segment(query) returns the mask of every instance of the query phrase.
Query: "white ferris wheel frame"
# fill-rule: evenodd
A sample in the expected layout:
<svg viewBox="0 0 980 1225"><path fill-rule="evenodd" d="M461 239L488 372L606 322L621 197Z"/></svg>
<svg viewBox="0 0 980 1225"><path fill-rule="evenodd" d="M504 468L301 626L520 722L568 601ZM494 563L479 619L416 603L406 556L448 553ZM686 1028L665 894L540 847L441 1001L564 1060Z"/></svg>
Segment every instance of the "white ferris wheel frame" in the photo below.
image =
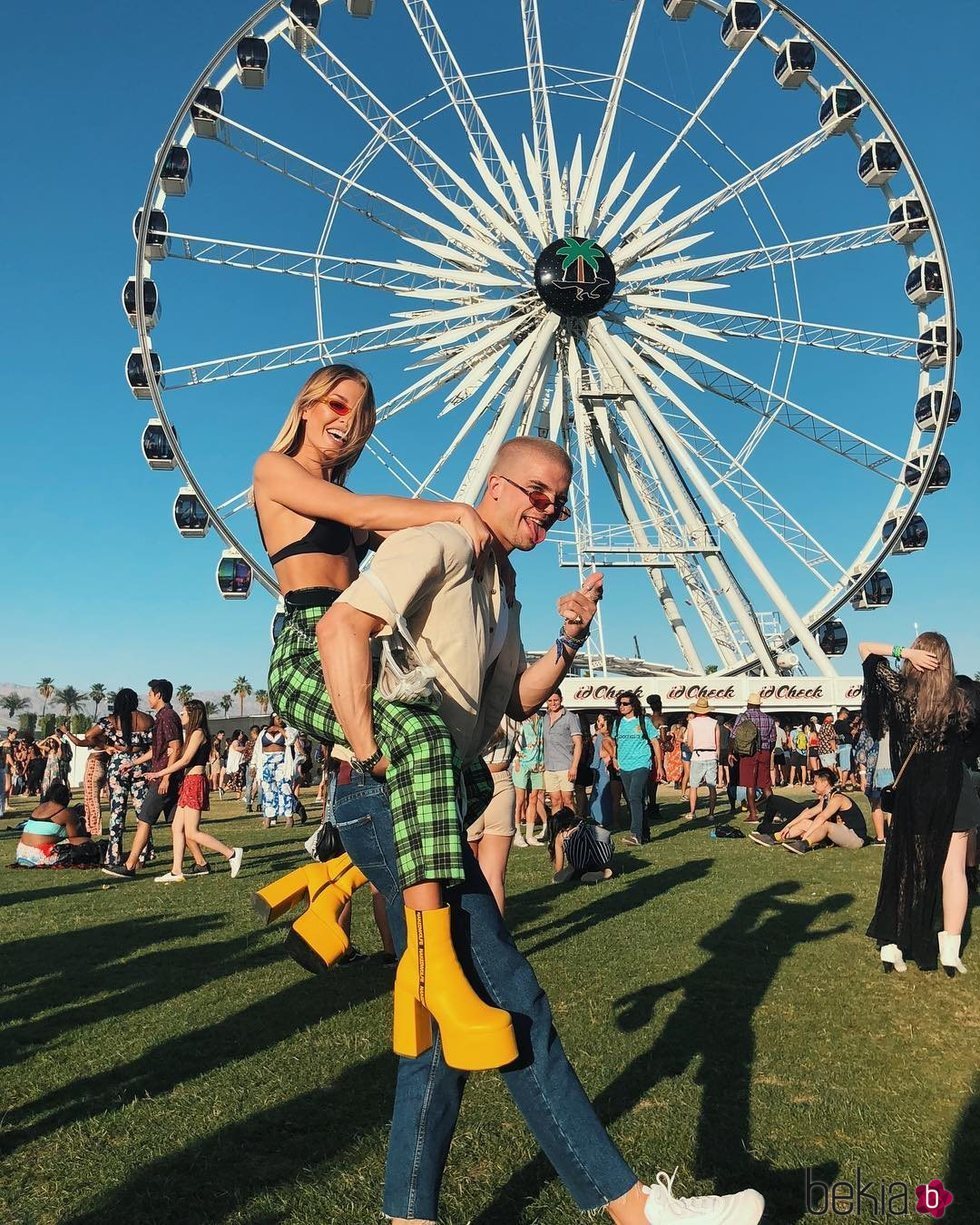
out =
<svg viewBox="0 0 980 1225"><path fill-rule="evenodd" d="M780 46L765 36L764 26L778 12L818 49L859 95L899 154L928 222L928 234L941 272L947 345L941 381L932 384L928 368L918 371L919 394L941 390L941 404L934 431L922 432L914 422L905 457L889 452L777 393L774 384L767 388L692 349L674 371L685 381L712 391L759 414L761 423L737 456L730 453L663 383L659 389L691 422L686 436L667 420L643 373L644 340L657 340L657 328L626 318L637 347L612 331L597 314L589 320L592 354L603 368L609 387L591 388L573 340L564 347L571 385L580 387L570 406L575 418L579 464L571 492L576 528L586 530L587 547L577 547L579 572L604 548L597 546L589 516L587 437L630 526L632 543L608 548L640 556L691 672L705 670L663 573L668 568L678 573L722 660L718 675L779 674L774 649L714 537L725 535L785 621L784 647L799 643L819 672L830 677L836 673L812 634L856 594L898 545L924 494L939 458L953 400L957 334L952 275L946 246L929 192L905 142L866 83L823 37L780 0L759 0L768 13L754 39L776 54ZM304 164L300 182L321 175L333 181L333 196L317 252L299 252L168 233L168 241L182 242L192 258L312 276L320 333L312 341L163 371L197 383L202 368L211 367L213 379L326 359L333 338L324 336L321 283L327 280L390 286L406 275L405 261L391 264L326 255L326 244L342 195L353 189L382 198L356 178L383 148L393 147L392 133L419 147L412 125L388 109L341 65L332 83L374 128L375 134L344 173L328 170L222 115L221 120L244 139L264 142L285 159L294 157ZM849 566L843 567L748 473L743 461L774 422L871 468L898 465L894 488L869 539ZM546 68L609 86L603 121L587 171L577 150L580 195L569 202L578 232L588 233L598 212L622 193L632 156L599 202L609 138L627 76L629 54L646 0L634 0L616 72L585 75L584 71L546 64L541 51L538 0L521 0L529 83L520 91L531 94L533 131L538 170L537 195L561 216L561 232L576 232L566 226L545 75ZM470 140L473 162L487 195L481 196L444 162L437 165L443 180L468 193L478 224L465 234L466 242L479 247L479 229L492 233L488 211L501 204L522 209L528 236L544 243L549 230L530 223L536 211L517 175L509 175L504 152L483 115L479 100L443 35L428 0L403 0L442 84L445 107L454 107ZM201 88L210 85L222 91L236 78L234 61L215 77L242 38L256 32L276 11L282 16L260 34L271 43L290 32L295 22L283 2L268 0L218 50L189 90L158 148L136 229L135 315L138 344L146 372L151 372L152 351L142 289L151 272L146 253L151 210L163 208L166 198L160 179L172 144L189 145L194 136L189 114ZM800 344L893 356L908 356L913 339L684 302L676 317L682 336L711 321L723 333L793 343L793 362ZM461 486L460 496L475 496L485 478L491 443L504 440L528 403L541 409L550 345L562 322L554 313L514 346L512 369L529 357L516 379L494 379L494 394L506 389L503 402ZM786 534L785 544L825 585L825 593L807 614L798 613L749 543L715 490L720 483L765 524ZM887 232L885 225L802 240L789 240L772 205L768 206L787 243L688 262L696 274L731 275L751 267L790 262L796 299L795 261L879 243ZM228 516L244 506L240 495L219 506L213 504L181 448L157 379L149 376L148 393L176 463L220 538L250 565L254 576L274 597L279 594L275 576L243 546L228 524ZM820 129L732 184L713 171L726 185L700 205L706 212L754 186L826 137ZM424 339L425 327L393 314L390 323L347 335L352 353ZM654 169L629 196L633 203L697 121L714 136L700 116L741 59L742 48L683 127ZM642 259L651 232L634 221L633 237L616 249L621 293ZM432 274L430 292L447 296L460 279L432 243L438 269L420 262L417 274ZM413 493L426 490L438 467L421 483L406 469L414 485L394 470L399 461L376 439L375 455ZM629 439L612 426L603 403L615 399L631 428ZM912 454L920 456L921 478L910 491L900 476ZM739 621L748 652L737 642L718 596L723 595ZM510 239L534 261L527 237L499 216ZM464 245L462 232L419 213L429 226ZM410 386L379 412L379 419L406 406ZM651 472L670 495L669 503L657 505L649 479ZM697 204L672 219L677 231L696 220ZM314 34L311 48L326 63L332 63L328 46ZM932 323L923 304L916 307L919 335ZM466 428L472 426L494 397L484 393ZM727 7L714 0L696 0L699 5L723 17ZM564 396L565 372L559 372L551 413ZM888 182L878 185L890 210L898 201ZM841 575L831 583L816 567L829 562ZM615 228L607 207L599 243ZM442 385L429 374L419 381L426 392ZM652 546L643 525L657 524L657 544ZM917 261L911 241L905 250L910 269ZM896 521L887 542L881 538L886 520ZM821 85L811 76L805 84L822 98ZM860 150L862 139L853 127L846 133ZM708 525L694 495L713 518ZM451 329L436 338L441 344L452 337ZM605 651L600 639L601 670L605 670ZM389 200L405 214L415 211ZM523 423L533 420L530 411L523 411Z"/></svg>

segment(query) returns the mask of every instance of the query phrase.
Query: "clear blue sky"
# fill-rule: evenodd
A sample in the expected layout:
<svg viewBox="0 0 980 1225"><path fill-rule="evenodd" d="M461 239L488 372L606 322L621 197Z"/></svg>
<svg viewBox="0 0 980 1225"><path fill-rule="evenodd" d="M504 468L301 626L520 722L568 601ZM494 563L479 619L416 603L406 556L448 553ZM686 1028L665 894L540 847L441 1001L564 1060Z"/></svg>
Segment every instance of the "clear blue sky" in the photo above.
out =
<svg viewBox="0 0 980 1225"><path fill-rule="evenodd" d="M84 6L58 1L38 8L13 7L7 14L6 110L9 116L3 219L7 243L2 323L5 379L0 477L7 522L0 680L32 685L44 673L83 689L95 680L139 688L151 674L219 691L244 672L257 688L264 683L272 602L262 591L235 605L218 598L213 579L220 543L181 541L169 517L178 480L145 468L138 443L148 411L129 394L122 370L134 337L119 307L119 292L133 264L131 225L156 149L183 95L205 62L250 10L246 3L173 0L164 5ZM962 670L980 669L974 536L980 483L975 345L980 334L976 225L978 108L973 50L980 38L980 16L975 4L923 6L910 0L798 0L798 7L870 83L909 143L933 195L951 254L964 347L957 380L964 417L947 438L954 483L924 505L932 536L926 553L889 563L897 591L891 607L875 615L844 614L852 639L908 640L915 622L947 632ZM169 267L160 270L165 312L158 332L165 365L306 339L315 334L307 302L301 319L277 277ZM268 444L304 371L274 381L242 380L181 404L180 431L213 498L220 500L248 483L251 458ZM173 207L171 226L210 225L202 232L310 248L320 205L301 189L253 177L211 148L195 164L194 200ZM832 536L843 519L868 535L873 508L848 471L808 467L784 432L785 450L760 454L760 469L789 502L792 485ZM890 279L874 275L870 289L822 270L805 297L809 317L910 335L912 314L901 295L901 253L889 248ZM336 166L347 134L324 135L316 116L324 94L274 63L269 93L236 99L237 114L268 118L278 134ZM431 87L431 78L414 89L408 59L382 23L350 26L337 0L325 10L344 52L395 100L407 100ZM605 608L610 649L631 654L633 633L648 658L676 659L648 590L621 573L610 577ZM772 153L801 98L782 94L771 84L761 96L737 88L716 122L749 156ZM664 19L663 48L646 47L633 76L691 102L705 24L676 28ZM913 380L892 401L890 377L855 360L839 419L860 431L864 412L884 438L890 415L902 419L890 442L908 434ZM538 647L553 633L553 597L573 572L556 570L551 552L545 565L523 559L526 640ZM834 174L796 181L798 212L784 194L779 206L793 238L835 227ZM400 436L417 467L439 455L451 435L453 418L438 419L432 410ZM614 38L594 29L582 40L567 23L565 63L609 62ZM465 67L488 37L460 5L452 27ZM391 355L375 368L382 396L397 389L399 372ZM826 366L802 372L795 389L817 408L812 390ZM365 301L363 321L382 322L387 301ZM382 473L365 465L354 486L381 487ZM257 194L267 191L265 229L254 227ZM501 51L486 58L495 66L515 62L501 36ZM517 2L497 0L501 18ZM582 19L607 6L583 5ZM625 7L608 1L617 24ZM855 192L852 167L844 191Z"/></svg>

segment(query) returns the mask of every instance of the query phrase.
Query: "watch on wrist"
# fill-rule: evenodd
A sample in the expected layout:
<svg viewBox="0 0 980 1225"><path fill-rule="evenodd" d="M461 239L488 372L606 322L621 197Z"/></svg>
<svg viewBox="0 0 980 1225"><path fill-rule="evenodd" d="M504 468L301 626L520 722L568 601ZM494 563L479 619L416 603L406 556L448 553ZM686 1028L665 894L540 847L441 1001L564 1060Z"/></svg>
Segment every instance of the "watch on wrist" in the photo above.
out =
<svg viewBox="0 0 980 1225"><path fill-rule="evenodd" d="M359 759L352 757L351 762L351 766L355 769L365 774L371 774L374 769L380 762L384 754L379 747L371 756L366 759Z"/></svg>

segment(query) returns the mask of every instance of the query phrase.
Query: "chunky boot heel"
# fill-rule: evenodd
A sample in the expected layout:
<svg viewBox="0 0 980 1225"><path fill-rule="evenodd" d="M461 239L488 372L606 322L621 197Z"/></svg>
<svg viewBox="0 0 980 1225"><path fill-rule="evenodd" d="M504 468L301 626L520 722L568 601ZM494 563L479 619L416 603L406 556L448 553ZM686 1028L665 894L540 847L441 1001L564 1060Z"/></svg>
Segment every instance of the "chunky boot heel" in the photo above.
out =
<svg viewBox="0 0 980 1225"><path fill-rule="evenodd" d="M907 967L900 950L896 944L889 944L881 946L880 956L884 972L889 973L895 971L902 973L906 972Z"/></svg>
<svg viewBox="0 0 980 1225"><path fill-rule="evenodd" d="M353 864L349 856L345 853L323 863L313 862L305 864L266 886L251 896L251 902L254 912L266 926L306 900L312 901L320 891L351 868Z"/></svg>
<svg viewBox="0 0 980 1225"><path fill-rule="evenodd" d="M251 896L251 905L256 915L264 925L268 925L306 900L310 899L333 878L328 864L310 863L294 870L272 882Z"/></svg>
<svg viewBox="0 0 980 1225"><path fill-rule="evenodd" d="M506 1066L516 1060L518 1052L510 1014L506 1011L486 1004L474 991L458 962L451 938L449 906L419 912L406 907L407 948L398 965L395 984L396 1007L393 1046L396 1054L415 1057L430 1046L431 1036L419 1022L419 1011L409 1011L406 1002L410 1000L439 1024L444 1057L448 1066L465 1071L487 1070ZM429 1039L418 1050L420 1037Z"/></svg>
<svg viewBox="0 0 980 1225"><path fill-rule="evenodd" d="M356 890L368 881L346 854L314 867L334 869L335 875L315 893L308 908L295 922L286 943L286 951L305 969L315 974L329 968L345 955L350 947L349 938L339 924L340 914Z"/></svg>
<svg viewBox="0 0 980 1225"><path fill-rule="evenodd" d="M942 931L938 933L939 953L939 959L948 977L955 977L957 973L966 974L966 968L960 958L961 935Z"/></svg>
<svg viewBox="0 0 980 1225"><path fill-rule="evenodd" d="M400 990L396 987L394 994L393 1049L399 1055L415 1059L430 1048L433 1040L432 1033L431 1015L410 991Z"/></svg>

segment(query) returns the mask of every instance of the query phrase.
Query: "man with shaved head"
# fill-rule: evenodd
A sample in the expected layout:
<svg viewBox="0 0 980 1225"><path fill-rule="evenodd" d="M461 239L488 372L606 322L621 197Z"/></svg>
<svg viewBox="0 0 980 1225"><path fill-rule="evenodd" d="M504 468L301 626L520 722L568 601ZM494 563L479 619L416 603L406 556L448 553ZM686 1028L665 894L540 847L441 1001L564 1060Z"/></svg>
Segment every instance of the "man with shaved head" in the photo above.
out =
<svg viewBox="0 0 980 1225"><path fill-rule="evenodd" d="M380 753L373 728L371 641L404 615L424 663L433 669L443 695L440 711L457 751L461 775L474 768L504 714L523 720L555 692L588 634L602 590L602 575L591 574L580 589L558 598L559 627L553 647L529 667L520 639L520 604L506 594L512 578L508 555L535 549L555 522L566 518L572 464L562 448L547 440L518 438L504 444L493 459L478 511L492 532L492 552L480 572L469 535L456 524L442 522L394 533L380 547L371 568L391 601L363 574L333 604L319 623L318 637L329 637L329 650L321 652L336 716L357 761L349 785L333 787L333 813L349 856L384 896L398 955L406 948L406 912L403 908L382 757L371 774L356 768ZM667 1225L679 1217L706 1225L756 1225L763 1208L762 1197L752 1190L729 1196L675 1200L666 1174L648 1187L631 1170L605 1132L561 1047L547 997L511 938L476 860L467 847L460 827L466 880L446 891L455 947L468 979L491 1005L513 1014L518 1058L500 1071L526 1121L580 1209L605 1212L618 1225ZM419 1055L400 1058L382 1210L397 1225L436 1222L440 1187L467 1074L447 1065L441 1035Z"/></svg>

